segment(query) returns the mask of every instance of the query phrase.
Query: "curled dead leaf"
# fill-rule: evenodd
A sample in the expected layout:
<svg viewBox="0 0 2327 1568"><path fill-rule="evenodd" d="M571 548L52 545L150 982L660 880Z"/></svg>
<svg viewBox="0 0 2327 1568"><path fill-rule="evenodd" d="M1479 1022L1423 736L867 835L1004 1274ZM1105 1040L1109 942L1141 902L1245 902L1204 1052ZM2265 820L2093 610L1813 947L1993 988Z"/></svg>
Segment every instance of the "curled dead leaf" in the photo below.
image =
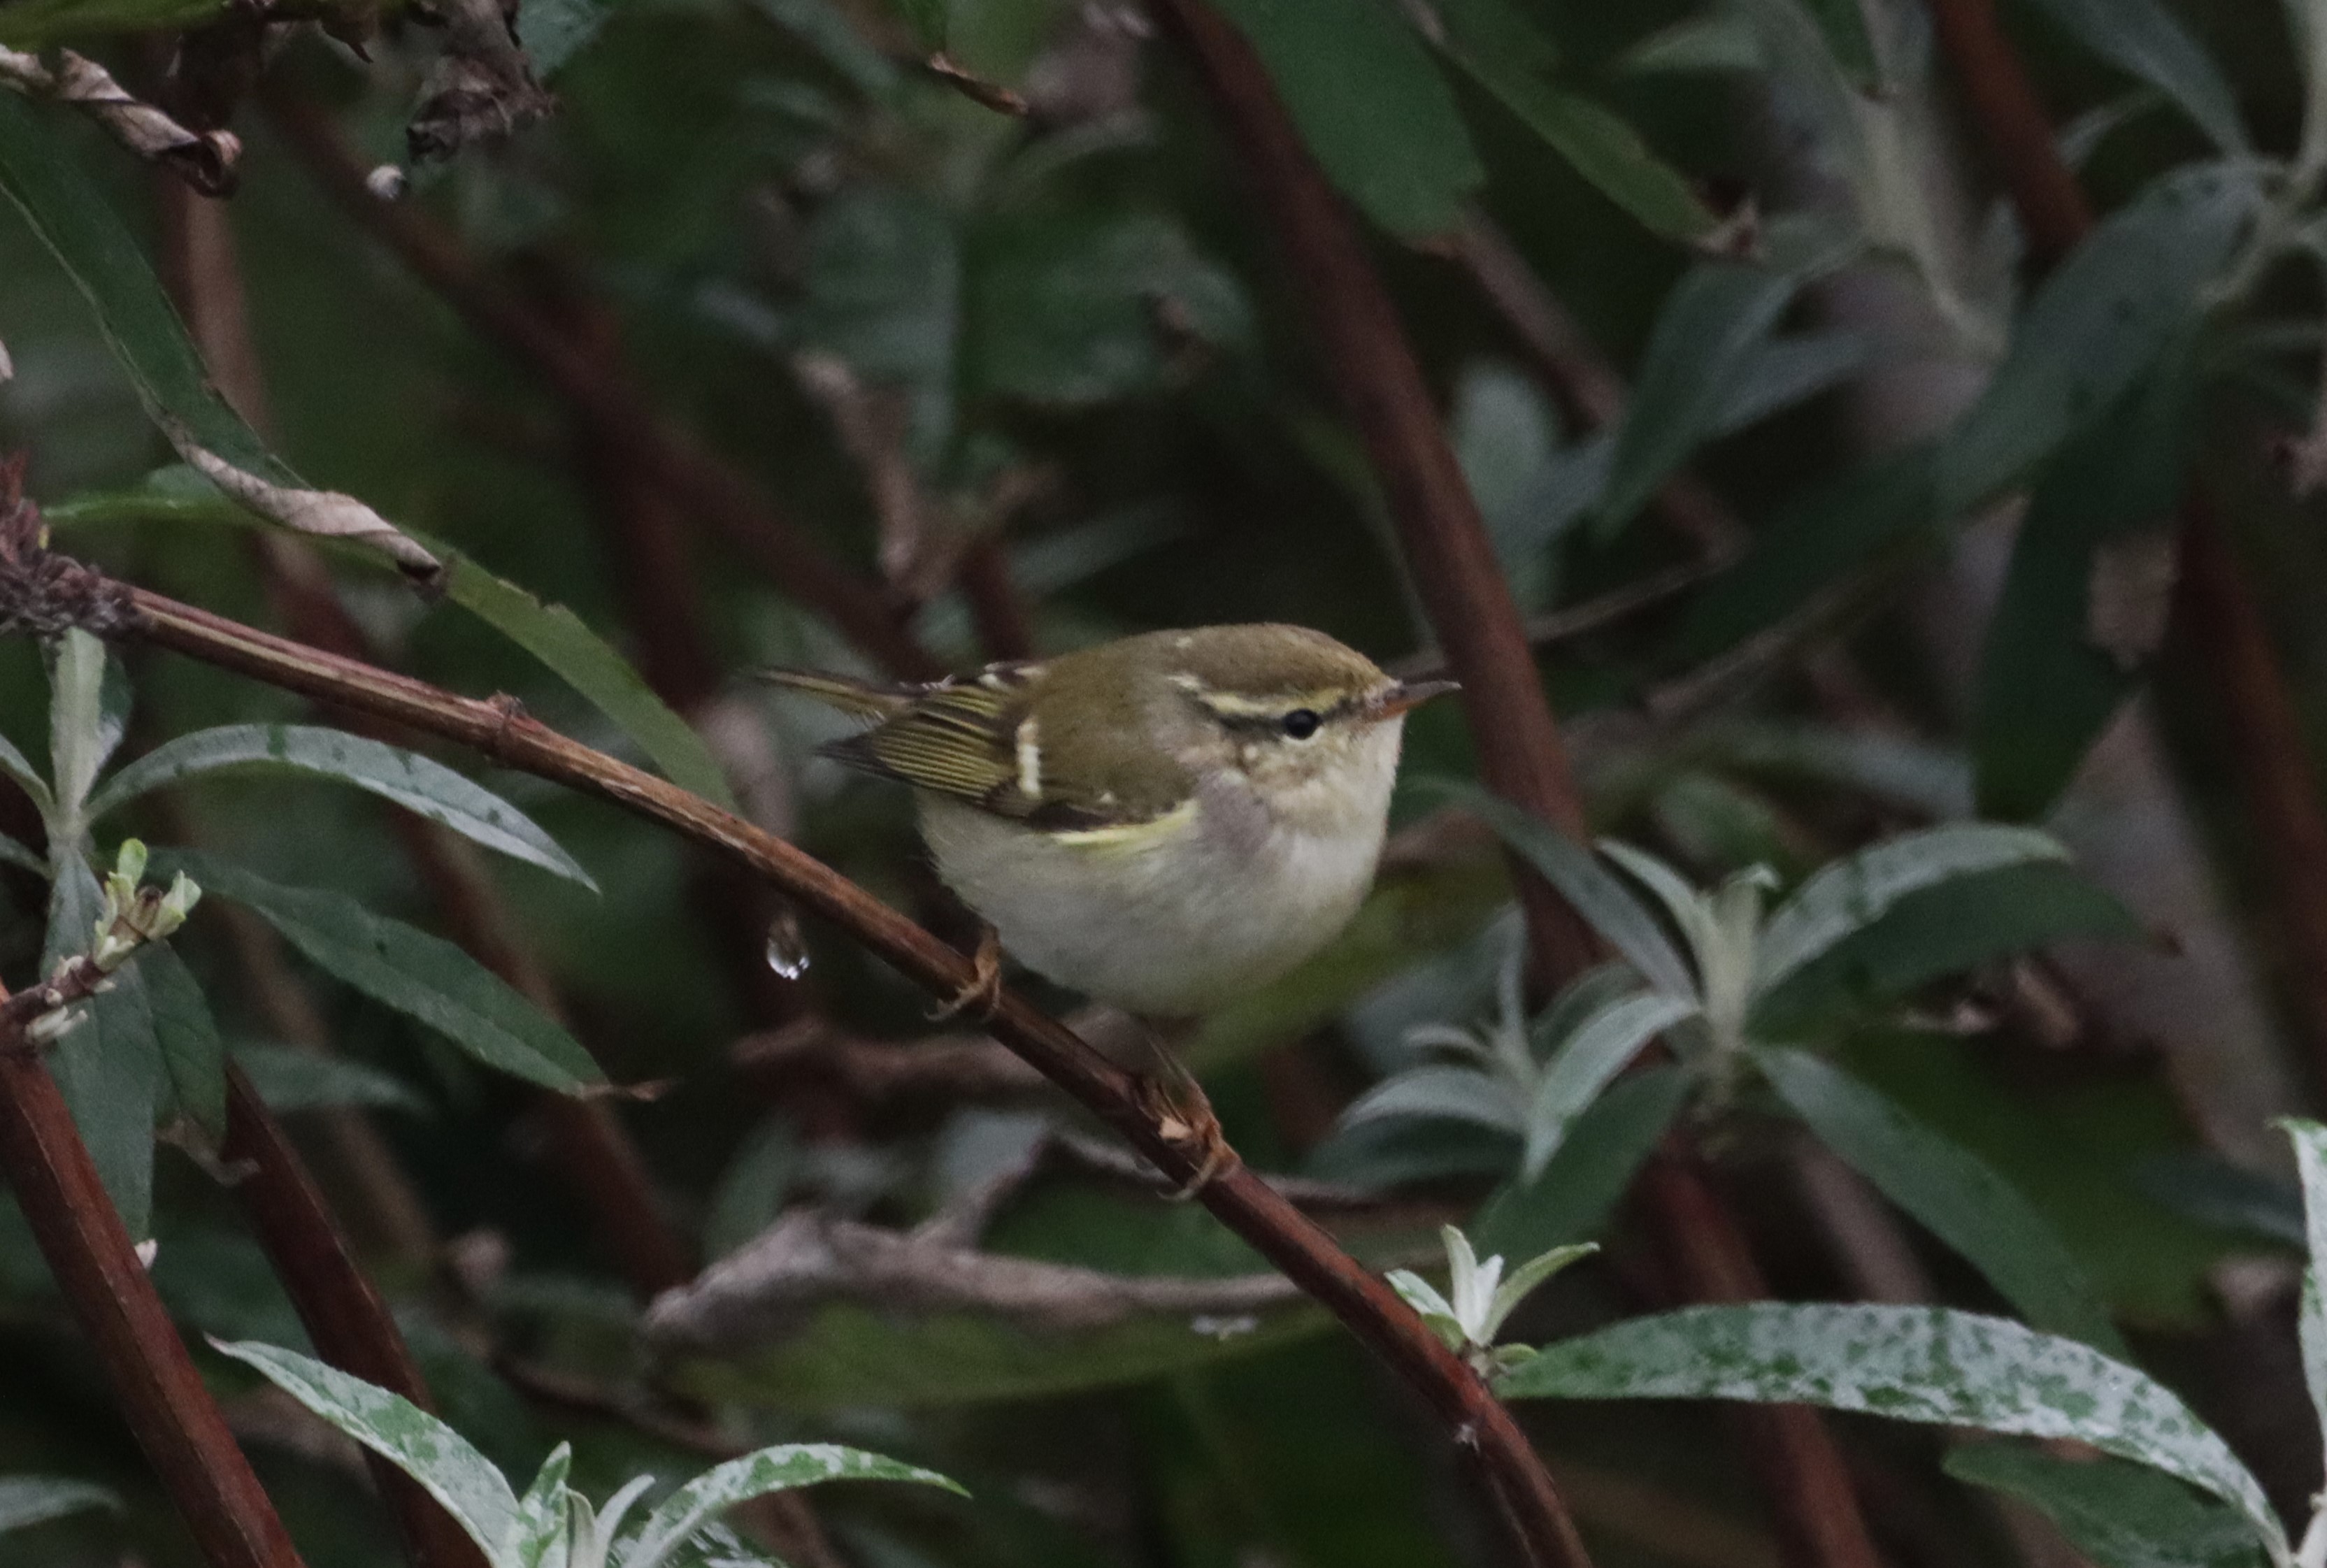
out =
<svg viewBox="0 0 2327 1568"><path fill-rule="evenodd" d="M164 428L182 458L237 502L254 512L299 532L320 537L356 540L379 549L414 579L432 583L443 573L443 563L358 499L341 493L278 485L234 465L198 443L182 425L165 420Z"/></svg>

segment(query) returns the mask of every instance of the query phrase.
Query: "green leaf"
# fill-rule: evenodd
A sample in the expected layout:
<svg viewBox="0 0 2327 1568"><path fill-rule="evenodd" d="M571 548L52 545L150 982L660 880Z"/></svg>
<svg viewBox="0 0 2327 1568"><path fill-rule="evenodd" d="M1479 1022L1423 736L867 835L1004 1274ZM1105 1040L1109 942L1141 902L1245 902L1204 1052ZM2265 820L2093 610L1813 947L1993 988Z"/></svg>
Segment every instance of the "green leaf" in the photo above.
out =
<svg viewBox="0 0 2327 1568"><path fill-rule="evenodd" d="M2080 1268L2051 1227L2021 1193L1969 1151L1915 1118L1879 1091L1809 1053L1786 1047L1756 1050L1753 1059L1778 1095L1826 1144L1889 1198L1974 1265L2036 1328L2079 1339L2119 1359L2129 1354Z"/></svg>
<svg viewBox="0 0 2327 1568"><path fill-rule="evenodd" d="M1892 838L1861 851L1817 873L1771 916L1762 935L1756 976L1757 990L1765 994L1796 970L1883 917L1902 898L1956 878L2030 862L2067 860L2069 852L2051 836L2030 829L1986 824L1948 824Z"/></svg>
<svg viewBox="0 0 2327 1568"><path fill-rule="evenodd" d="M165 1073L139 957L114 972L111 985L78 1007L81 1019L48 1050L47 1063L106 1189L134 1241L150 1235L154 1127L165 1088ZM96 879L77 854L67 852L53 878L42 974L50 974L62 959L89 951L103 898Z"/></svg>
<svg viewBox="0 0 2327 1568"><path fill-rule="evenodd" d="M0 862L16 866L45 878L49 870L48 863L42 857L18 841L5 835L0 835Z"/></svg>
<svg viewBox="0 0 2327 1568"><path fill-rule="evenodd" d="M1627 1076L1584 1110L1539 1175L1531 1181L1510 1177L1491 1195L1472 1227L1477 1246L1506 1256L1528 1256L1593 1237L1687 1103L1695 1083L1694 1074L1679 1067L1663 1065Z"/></svg>
<svg viewBox="0 0 2327 1568"><path fill-rule="evenodd" d="M376 794L479 844L597 890L594 882L575 860L524 813L485 788L425 756L340 731L317 726L253 723L212 728L173 739L123 768L91 798L87 815L93 821L150 789L218 770L289 771L341 781Z"/></svg>
<svg viewBox="0 0 2327 1568"><path fill-rule="evenodd" d="M460 948L401 922L375 914L344 895L328 891L280 886L237 865L182 850L168 857L211 893L242 903L265 918L312 962L377 1001L426 1023L488 1066L569 1095L605 1081L590 1056L567 1032Z"/></svg>
<svg viewBox="0 0 2327 1568"><path fill-rule="evenodd" d="M1979 811L1983 816L2031 821L2048 812L2126 696L2164 632L2176 547L2171 524L2182 489L2194 419L2194 331L2167 350L2112 414L2061 446L2037 480L2014 547L2011 566L1984 641L1972 729Z"/></svg>
<svg viewBox="0 0 2327 1568"><path fill-rule="evenodd" d="M333 1106L360 1106L425 1115L430 1108L426 1101L395 1076L347 1058L287 1046L249 1043L234 1046L231 1055L264 1103L278 1115Z"/></svg>
<svg viewBox="0 0 2327 1568"><path fill-rule="evenodd" d="M210 388L204 366L136 240L43 126L35 110L13 95L0 95L0 182L87 298L109 344L152 418L166 429L174 425L219 459L267 483L301 490L307 487ZM446 565L442 585L449 596L534 655L633 738L675 782L725 807L734 805L723 776L693 731L657 700L626 663L564 607L547 606L476 565L415 535Z"/></svg>
<svg viewBox="0 0 2327 1568"><path fill-rule="evenodd" d="M1841 941L1763 993L1751 1013L1750 1033L1780 1041L1826 1022L1846 1009L1880 1007L1934 980L2066 939L2137 942L2146 936L2142 924L2119 901L2064 863L2035 862L1960 876L1900 898L1876 922Z"/></svg>
<svg viewBox="0 0 2327 1568"><path fill-rule="evenodd" d="M1349 1106L1341 1119L1345 1126L1387 1117L1431 1117L1467 1122L1499 1131L1518 1134L1523 1130L1523 1107L1515 1101L1511 1091L1497 1080L1470 1069L1448 1065L1429 1065L1403 1071L1378 1084Z"/></svg>
<svg viewBox="0 0 2327 1568"><path fill-rule="evenodd" d="M281 484L298 482L208 385L204 366L134 238L31 105L12 94L0 98L0 184L87 298L111 350L128 374L150 417L174 419L200 444L235 466ZM1 14L14 17L23 7L11 5Z"/></svg>
<svg viewBox="0 0 2327 1568"><path fill-rule="evenodd" d="M61 1517L94 1508L120 1512L120 1499L108 1489L84 1481L33 1475L0 1476L0 1534L25 1528Z"/></svg>
<svg viewBox="0 0 2327 1568"><path fill-rule="evenodd" d="M2034 0L2039 9L2098 55L2154 88L2181 108L2224 154L2245 154L2249 148L2234 93L2206 52L2167 7L2154 0Z"/></svg>
<svg viewBox="0 0 2327 1568"><path fill-rule="evenodd" d="M1947 1426L1969 1426L2013 1435L2073 1439L2187 1480L2236 1506L2278 1563L2287 1562L2286 1539L2258 1483L2219 1437L2163 1386L2080 1343L2035 1331L2007 1321L1939 1307L1764 1304L1701 1307L1640 1319L1544 1348L1537 1358L1498 1380L1497 1390L1505 1398L1707 1398L1808 1405Z"/></svg>
<svg viewBox="0 0 2327 1568"><path fill-rule="evenodd" d="M1953 1446L1943 1462L1948 1474L2028 1503L2044 1513L2097 1568L2211 1568L2217 1564L2250 1568L2257 1561L2253 1531L2234 1509L2204 1501L2180 1482L2145 1467L2116 1460L2070 1459L2031 1444L1985 1442Z"/></svg>
<svg viewBox="0 0 2327 1568"><path fill-rule="evenodd" d="M1434 9L1441 25L1439 46L1444 53L1546 142L1582 176L1651 231L1682 242L1702 238L1718 225L1718 218L1698 197L1689 181L1654 154L1630 124L1586 96L1551 86L1541 75L1553 62L1555 51L1533 24L1500 0L1443 0Z"/></svg>
<svg viewBox="0 0 2327 1568"><path fill-rule="evenodd" d="M360 1444L388 1460L422 1486L496 1564L507 1562L502 1553L517 1517L519 1502L501 1473L457 1432L399 1395L295 1352L253 1341L211 1342L220 1353L250 1366L310 1411Z"/></svg>
<svg viewBox="0 0 2327 1568"><path fill-rule="evenodd" d="M1706 263L1687 275L1667 297L1655 324L1618 434L1597 527L1603 539L1620 529L1708 436L1726 396L1771 333L1801 281L1793 275L1732 263Z"/></svg>
<svg viewBox="0 0 2327 1568"><path fill-rule="evenodd" d="M427 541L446 562L445 595L491 626L538 659L631 738L671 782L727 810L736 805L724 773L695 730L655 695L637 671L565 606L547 603L484 569L468 557L453 555Z"/></svg>
<svg viewBox="0 0 2327 1568"><path fill-rule="evenodd" d="M145 987L153 1027L160 1056L176 1106L214 1139L224 1135L226 1118L225 1053L216 1023L200 985L182 959L166 943L152 943L143 949L135 962Z"/></svg>
<svg viewBox="0 0 2327 1568"><path fill-rule="evenodd" d="M1586 849L1555 828L1474 785L1435 779L1417 786L1484 821L1512 849L1548 880L1587 922L1640 971L1652 987L1668 995L1694 995L1693 973L1648 909Z"/></svg>
<svg viewBox="0 0 2327 1568"><path fill-rule="evenodd" d="M53 798L47 781L14 744L4 737L0 737L0 770L19 785L32 799L45 820L53 811Z"/></svg>
<svg viewBox="0 0 2327 1568"><path fill-rule="evenodd" d="M500 1555L514 1568L552 1568L567 1561L562 1550L569 1531L569 1478L572 1457L571 1444L561 1441L543 1461L525 1493L517 1499L505 1549Z"/></svg>
<svg viewBox="0 0 2327 1568"><path fill-rule="evenodd" d="M110 658L105 644L94 635L75 627L44 646L50 690L50 748L57 819L51 832L76 844L89 823L85 806L97 776L126 732L126 713L108 713L105 695Z"/></svg>
<svg viewBox="0 0 2327 1568"><path fill-rule="evenodd" d="M516 21L517 34L537 81L545 84L598 35L612 14L611 0L520 0Z"/></svg>
<svg viewBox="0 0 2327 1568"><path fill-rule="evenodd" d="M2321 1431L2327 1433L2327 1307L2322 1307L2320 1280L2327 1274L2327 1127L2305 1119L2289 1118L2281 1124L2294 1143L2303 1190L2308 1258L2299 1319L2300 1341L2305 1377Z"/></svg>
<svg viewBox="0 0 2327 1568"><path fill-rule="evenodd" d="M1293 120L1331 181L1378 224L1402 238L1417 238L1447 232L1459 223L1465 198L1482 184L1485 175L1451 94L1420 41L1387 6L1348 0L1221 0L1219 9L1244 33L1264 62Z"/></svg>
<svg viewBox="0 0 2327 1568"><path fill-rule="evenodd" d="M2143 373L2186 332L2202 311L2205 286L2227 266L2259 201L2254 175L2240 166L2210 163L2178 169L2156 181L2135 201L2108 216L2046 280L2017 322L2009 352L1980 398L1942 439L1937 506L1942 517L1958 518L2016 483L2074 434L2110 412Z"/></svg>
<svg viewBox="0 0 2327 1568"><path fill-rule="evenodd" d="M935 1472L865 1451L827 1443L795 1443L770 1447L721 1464L685 1486L659 1505L643 1524L635 1544L622 1559L624 1568L659 1568L671 1549L719 1513L752 1498L777 1491L835 1479L886 1479L933 1485L966 1497L968 1493L956 1482Z"/></svg>
<svg viewBox="0 0 2327 1568"><path fill-rule="evenodd" d="M1596 1101L1607 1086L1659 1032L1698 1011L1695 1003L1686 998L1649 993L1617 999L1598 1010L1569 1036L1547 1065L1527 1113L1521 1180L1530 1182L1540 1177L1582 1113Z"/></svg>

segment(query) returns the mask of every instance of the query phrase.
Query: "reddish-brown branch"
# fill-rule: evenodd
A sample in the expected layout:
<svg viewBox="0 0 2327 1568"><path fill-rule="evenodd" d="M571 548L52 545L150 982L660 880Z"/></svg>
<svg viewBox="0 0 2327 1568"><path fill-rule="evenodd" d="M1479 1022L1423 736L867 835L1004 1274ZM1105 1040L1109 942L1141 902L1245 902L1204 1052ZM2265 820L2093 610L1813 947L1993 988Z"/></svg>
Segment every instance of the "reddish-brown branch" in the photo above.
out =
<svg viewBox="0 0 2327 1568"><path fill-rule="evenodd" d="M2070 168L2060 154L2054 128L1999 22L1990 0L1930 0L1930 7L1942 47L2021 219L2031 255L2041 267L2048 267L2075 247L2093 224L2092 210Z"/></svg>
<svg viewBox="0 0 2327 1568"><path fill-rule="evenodd" d="M1831 1568L1880 1568L1881 1562L1857 1506L1847 1470L1815 1411L1800 1405L1745 1406L1734 1413L1749 1461L1764 1492L1774 1500L1790 1560ZM1641 1192L1665 1238L1671 1266L1688 1300L1709 1302L1743 1302L1767 1299L1769 1292L1736 1221L1686 1154L1674 1153L1655 1160L1642 1177Z"/></svg>
<svg viewBox="0 0 2327 1568"><path fill-rule="evenodd" d="M322 109L278 94L268 100L275 120L330 195L444 299L476 330L528 366L565 399L599 441L619 452L670 499L701 518L762 568L782 592L830 623L866 655L901 678L935 678L947 672L911 635L882 592L837 564L794 521L778 513L751 481L658 412L622 369L560 330L557 323L486 274L452 235L413 202L382 202L366 189L365 172Z"/></svg>
<svg viewBox="0 0 2327 1568"><path fill-rule="evenodd" d="M953 996L974 978L970 960L798 848L662 779L573 742L507 705L462 697L413 679L262 632L140 589L133 591L135 622L125 633L281 687L471 746L506 764L601 797L726 854L846 931L935 996ZM1419 1391L1518 1520L1535 1562L1583 1568L1589 1562L1522 1432L1478 1377L1443 1345L1394 1293L1254 1173L1238 1165L1200 1188L1199 1199L1233 1230L1330 1311ZM1064 1026L1005 992L989 1021L989 1031L1098 1116L1175 1181L1193 1178L1203 1146L1148 1083L1114 1065Z"/></svg>
<svg viewBox="0 0 2327 1568"><path fill-rule="evenodd" d="M1575 835L1587 831L1583 807L1514 603L1476 506L1444 434L1418 363L1353 221L1305 148L1250 45L1202 0L1164 0L1159 8L1183 42L1240 154L1239 160L1298 286L1332 379L1371 457L1424 608L1457 677L1483 780L1496 793ZM1547 978L1575 975L1590 962L1593 945L1586 928L1539 876L1514 863L1537 969Z"/></svg>
<svg viewBox="0 0 2327 1568"><path fill-rule="evenodd" d="M1163 10L1174 24L1213 97L1310 312L1313 331L1388 496L1412 578L1463 693L1484 780L1492 789L1575 836L1587 833L1584 801L1572 779L1520 618L1388 295L1367 257L1357 227L1307 152L1252 48L1203 0L1164 0ZM1764 1474L1773 1498L1818 1568L1869 1568L1864 1529L1849 1490L1822 1483L1844 1473L1840 1457L1814 1415L1800 1411L1786 1416L1786 1449ZM1518 881L1538 975L1548 983L1568 979L1594 959L1596 944L1580 919L1542 881L1522 873ZM1568 377L1572 395L1603 420L1615 415L1621 387L1606 373ZM1738 1259L1715 1256L1703 1227L1676 1227L1667 1215L1670 1237L1707 1279ZM1563 323L1539 300L1521 301L1509 275L1495 279L1515 304L1532 304L1536 331L1556 335ZM1697 1185L1698 1206L1726 1222L1714 1193ZM1570 343L1563 358L1571 367L1582 359Z"/></svg>
<svg viewBox="0 0 2327 1568"><path fill-rule="evenodd" d="M2221 522L2194 493L2182 506L2176 621L2210 669L2247 812L2264 849L2262 861L2288 958L2285 966L2311 1048L2318 1087L2327 1092L2327 813L2322 813L2318 776L2307 751L2297 705L2269 639L2264 616ZM2092 212L2059 149L2032 84L1998 24L1989 0L1931 0L1939 33L2014 200L2034 255L2050 262L2068 253L2092 228Z"/></svg>
<svg viewBox="0 0 2327 1568"><path fill-rule="evenodd" d="M331 1365L401 1395L425 1409L434 1403L392 1314L351 1255L304 1162L238 1067L228 1066L228 1124L220 1153L229 1167L239 1167L233 1190L319 1354ZM366 1458L375 1483L396 1519L414 1568L487 1568L482 1551L419 1484L389 1462L368 1451Z"/></svg>
<svg viewBox="0 0 2327 1568"><path fill-rule="evenodd" d="M0 1168L68 1305L107 1372L123 1415L211 1568L299 1568L300 1557L203 1384L153 1287L46 1067L14 1020L0 1024Z"/></svg>

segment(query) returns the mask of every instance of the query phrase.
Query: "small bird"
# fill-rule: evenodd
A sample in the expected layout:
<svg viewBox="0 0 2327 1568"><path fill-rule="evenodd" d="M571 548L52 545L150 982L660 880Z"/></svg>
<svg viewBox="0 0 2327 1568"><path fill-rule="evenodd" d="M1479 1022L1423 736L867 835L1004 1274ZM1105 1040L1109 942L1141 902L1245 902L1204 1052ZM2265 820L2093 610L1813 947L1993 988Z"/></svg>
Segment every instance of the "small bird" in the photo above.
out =
<svg viewBox="0 0 2327 1568"><path fill-rule="evenodd" d="M1054 983L1141 1014L1170 1018L1204 1013L1283 974L1335 936L1366 897L1383 842L1405 713L1455 683L1398 681L1331 636L1294 625L1249 624L1148 632L1042 661L996 664L970 677L889 687L818 672L771 670L764 677L874 722L864 733L822 747L823 755L916 788L923 835L941 877L986 924L977 977L949 1011L997 996L1000 947Z"/></svg>

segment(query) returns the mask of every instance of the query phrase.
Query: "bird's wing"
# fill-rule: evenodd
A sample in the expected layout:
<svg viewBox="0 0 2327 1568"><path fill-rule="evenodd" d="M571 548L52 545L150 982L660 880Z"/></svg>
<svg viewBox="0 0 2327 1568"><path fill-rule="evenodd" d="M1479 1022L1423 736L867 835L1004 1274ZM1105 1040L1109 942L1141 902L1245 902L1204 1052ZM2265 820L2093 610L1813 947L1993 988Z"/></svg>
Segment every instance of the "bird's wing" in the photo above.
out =
<svg viewBox="0 0 2327 1568"><path fill-rule="evenodd" d="M1058 779L1046 774L1039 729L1030 722L1031 686L1041 672L1039 664L992 666L974 678L921 688L904 705L863 733L819 747L820 753L865 771L900 780L1031 825L1060 829L1105 828L1128 819L1128 814L1112 809L1112 798L1082 800L1062 791Z"/></svg>

